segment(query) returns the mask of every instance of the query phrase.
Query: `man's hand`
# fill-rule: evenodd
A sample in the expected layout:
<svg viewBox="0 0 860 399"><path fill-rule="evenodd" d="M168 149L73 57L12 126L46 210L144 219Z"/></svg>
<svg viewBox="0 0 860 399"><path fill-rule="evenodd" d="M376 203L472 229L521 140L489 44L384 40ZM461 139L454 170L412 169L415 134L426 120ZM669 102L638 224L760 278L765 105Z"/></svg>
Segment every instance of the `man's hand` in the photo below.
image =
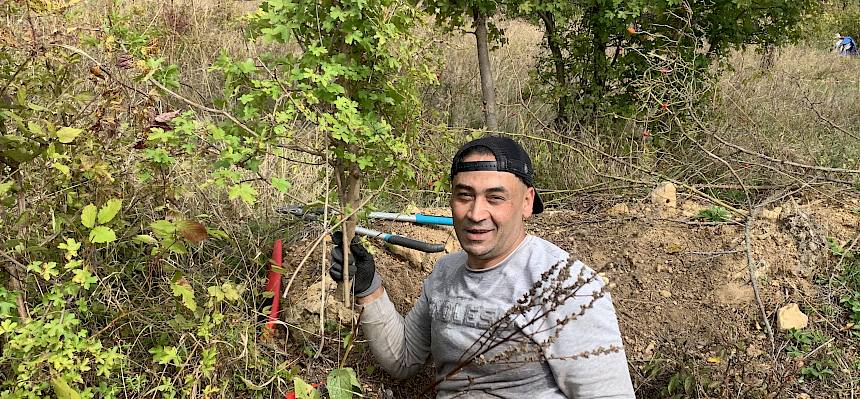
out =
<svg viewBox="0 0 860 399"><path fill-rule="evenodd" d="M370 295L380 288L382 282L381 278L375 271L375 264L372 255L361 245L358 236L354 237L350 246L349 267L349 274L353 287L354 294L356 298L360 298ZM337 282L343 282L343 236L342 232L338 231L333 234L332 240L335 245L331 252L332 262L329 272L332 278Z"/></svg>

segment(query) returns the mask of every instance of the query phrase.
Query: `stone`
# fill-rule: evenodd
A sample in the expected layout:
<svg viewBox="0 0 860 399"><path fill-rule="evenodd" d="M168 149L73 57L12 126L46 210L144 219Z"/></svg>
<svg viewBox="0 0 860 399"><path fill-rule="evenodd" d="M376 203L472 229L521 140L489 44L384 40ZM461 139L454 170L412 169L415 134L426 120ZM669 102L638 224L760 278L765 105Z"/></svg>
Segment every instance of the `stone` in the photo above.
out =
<svg viewBox="0 0 860 399"><path fill-rule="evenodd" d="M777 326L780 331L786 331L792 329L802 329L808 327L809 317L801 311L797 303L790 303L777 310Z"/></svg>
<svg viewBox="0 0 860 399"><path fill-rule="evenodd" d="M669 298L673 295L672 294L670 291L666 290L660 290L659 292L660 296L664 297L665 298Z"/></svg>
<svg viewBox="0 0 860 399"><path fill-rule="evenodd" d="M417 269L421 268L425 257L425 253L412 249L396 245L386 244L388 250L395 255L407 261L413 268Z"/></svg>
<svg viewBox="0 0 860 399"><path fill-rule="evenodd" d="M609 215L618 216L626 216L630 214L630 209L626 203L619 203L612 206L607 212Z"/></svg>
<svg viewBox="0 0 860 399"><path fill-rule="evenodd" d="M337 300L337 283L332 280L327 273L323 275L323 280L311 285L305 292L295 299L296 306L289 313L299 312L288 317L293 323L300 324L314 319L313 317L309 318L299 313L303 311L311 314L318 315L323 311L322 300L323 286L326 290L325 301L325 311L328 318L336 318L342 323L347 324L352 321L354 314L353 310L345 306L341 301ZM333 313L337 317L331 316Z"/></svg>
<svg viewBox="0 0 860 399"><path fill-rule="evenodd" d="M782 211L782 207L774 207L773 209L769 210L766 209L761 211L760 216L761 218L774 221L778 220L780 215Z"/></svg>
<svg viewBox="0 0 860 399"><path fill-rule="evenodd" d="M606 286L610 285L610 280L608 276L605 275L607 274L600 272L602 273L598 273L598 275Z"/></svg>
<svg viewBox="0 0 860 399"><path fill-rule="evenodd" d="M651 202L659 208L665 207L670 208L677 208L677 191L675 185L670 182L663 182L651 192L650 197Z"/></svg>

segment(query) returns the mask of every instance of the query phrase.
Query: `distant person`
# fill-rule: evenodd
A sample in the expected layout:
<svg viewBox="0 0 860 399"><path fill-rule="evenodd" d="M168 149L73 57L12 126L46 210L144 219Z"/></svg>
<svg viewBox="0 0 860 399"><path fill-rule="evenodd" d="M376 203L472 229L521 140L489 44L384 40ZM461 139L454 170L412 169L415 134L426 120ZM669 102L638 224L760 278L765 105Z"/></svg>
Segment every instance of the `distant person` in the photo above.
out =
<svg viewBox="0 0 860 399"><path fill-rule="evenodd" d="M837 33L835 37L837 42L834 45L833 50L842 56L857 56L858 54L857 44L851 36L843 36Z"/></svg>
<svg viewBox="0 0 860 399"><path fill-rule="evenodd" d="M388 373L400 380L421 371L429 355L436 366L437 398L525 398L536 399L569 398L635 398L614 307L601 279L587 266L550 242L526 233L525 220L545 209L534 187L534 169L529 156L516 141L501 137L484 137L465 144L454 156L450 173L452 188L450 203L456 236L464 251L442 256L424 282L420 296L405 318L398 313L383 287L372 257L357 239L350 246L350 273L357 302L363 309L361 315L362 328L376 359ZM527 292L538 293L557 284L580 289L566 291L571 296L565 301L538 301L534 307L507 314ZM341 234L335 234L331 275L337 281L343 281L343 244ZM482 343L495 347L480 357L474 349ZM546 315L529 324L529 317L537 314ZM493 326L502 326L494 335L487 334ZM566 276L558 270L570 270Z"/></svg>

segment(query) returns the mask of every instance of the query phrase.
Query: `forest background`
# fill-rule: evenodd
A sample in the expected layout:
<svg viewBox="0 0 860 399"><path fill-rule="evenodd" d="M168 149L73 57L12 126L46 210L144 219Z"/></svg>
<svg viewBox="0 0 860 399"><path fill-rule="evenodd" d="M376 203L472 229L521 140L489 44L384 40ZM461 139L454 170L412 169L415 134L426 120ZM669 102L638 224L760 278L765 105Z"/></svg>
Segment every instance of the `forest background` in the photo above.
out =
<svg viewBox="0 0 860 399"><path fill-rule="evenodd" d="M261 338L265 278L274 239L296 241L310 234L321 244L328 233L343 228L347 237L370 210L398 211L447 205L447 162L460 143L485 134L506 134L526 144L539 171L537 184L549 208L564 209L583 197L640 198L665 180L710 205L700 216L712 223L752 219L772 199L812 189L860 190L859 60L832 53L835 33L860 36L860 3L764 0L721 2L667 0L607 1L529 1L267 0L76 1L12 0L0 5L0 262L4 265L0 290L0 391L4 397L273 397L303 387L309 373L297 364L313 364L347 386L386 380L372 363L353 340L353 324L320 319L317 327L330 346ZM632 367L637 389L657 397L708 396L717 392L681 357ZM846 367L797 368L802 378L785 384L816 381L822 392L851 393L860 367L852 348L857 331L850 327L831 336L846 348L838 358ZM860 276L854 240L829 247L838 256L839 306L831 317L847 323L860 322ZM275 209L285 204L328 205L340 211L314 223L289 223ZM794 332L775 338L810 357L820 350L821 336ZM315 258L325 265L324 244Z"/></svg>

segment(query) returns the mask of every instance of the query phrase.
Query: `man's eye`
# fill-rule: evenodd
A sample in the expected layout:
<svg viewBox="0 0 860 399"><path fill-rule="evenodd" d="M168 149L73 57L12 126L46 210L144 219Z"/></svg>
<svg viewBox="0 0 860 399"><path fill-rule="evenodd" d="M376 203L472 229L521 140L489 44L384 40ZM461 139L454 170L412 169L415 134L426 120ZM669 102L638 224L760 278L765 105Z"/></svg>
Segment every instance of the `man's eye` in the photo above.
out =
<svg viewBox="0 0 860 399"><path fill-rule="evenodd" d="M492 202L501 202L505 201L505 198L501 196L490 196L489 199Z"/></svg>

